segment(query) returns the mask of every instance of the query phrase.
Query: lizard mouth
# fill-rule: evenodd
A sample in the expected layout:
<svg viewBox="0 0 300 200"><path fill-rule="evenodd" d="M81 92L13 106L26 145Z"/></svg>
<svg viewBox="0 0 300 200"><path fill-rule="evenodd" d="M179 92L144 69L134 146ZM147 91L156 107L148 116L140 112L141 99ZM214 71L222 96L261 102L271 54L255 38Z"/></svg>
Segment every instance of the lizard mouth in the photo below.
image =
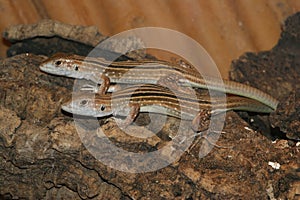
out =
<svg viewBox="0 0 300 200"><path fill-rule="evenodd" d="M40 65L40 67L39 67L41 71L52 74L59 75L67 75L69 74L65 71L60 70L58 69L54 69L46 65Z"/></svg>
<svg viewBox="0 0 300 200"><path fill-rule="evenodd" d="M109 114L104 113L103 115L103 113L99 113L94 110L83 109L79 109L74 106L72 105L74 104L66 104L68 105L63 105L62 104L61 109L69 113L71 113L77 115L85 116L96 117L104 117L108 115Z"/></svg>
<svg viewBox="0 0 300 200"><path fill-rule="evenodd" d="M70 113L77 114L75 109L72 108L74 107L67 105L62 105L61 108L63 110Z"/></svg>
<svg viewBox="0 0 300 200"><path fill-rule="evenodd" d="M50 72L57 72L58 70L59 69L54 69L48 65L46 64L41 64L39 67L41 71L52 73Z"/></svg>

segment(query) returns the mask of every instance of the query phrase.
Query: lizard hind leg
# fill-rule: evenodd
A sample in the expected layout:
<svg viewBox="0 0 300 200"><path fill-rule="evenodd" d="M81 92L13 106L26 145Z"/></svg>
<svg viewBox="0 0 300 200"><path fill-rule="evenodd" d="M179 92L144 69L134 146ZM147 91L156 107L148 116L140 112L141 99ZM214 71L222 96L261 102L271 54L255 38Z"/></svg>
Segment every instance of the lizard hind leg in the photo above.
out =
<svg viewBox="0 0 300 200"><path fill-rule="evenodd" d="M109 77L106 76L102 74L101 77L102 82L98 90L98 93L101 94L106 94L106 93L108 90L110 86L110 81Z"/></svg>

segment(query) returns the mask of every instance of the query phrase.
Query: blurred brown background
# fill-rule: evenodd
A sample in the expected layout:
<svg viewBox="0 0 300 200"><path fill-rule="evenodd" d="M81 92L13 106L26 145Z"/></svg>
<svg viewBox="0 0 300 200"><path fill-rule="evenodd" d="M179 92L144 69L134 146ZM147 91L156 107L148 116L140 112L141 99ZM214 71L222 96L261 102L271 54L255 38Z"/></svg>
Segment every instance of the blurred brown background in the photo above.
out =
<svg viewBox="0 0 300 200"><path fill-rule="evenodd" d="M186 34L196 40L206 49L216 62L223 76L226 77L232 60L237 58L245 52L249 51L254 52L271 49L276 43L280 35L281 25L288 16L300 10L300 1L296 0L187 0L83 0L0 0L0 32L10 25L35 23L42 19L53 19L72 24L85 25L94 25L98 27L100 32L109 36L132 28L148 26L164 27L176 30ZM0 45L0 58L5 57L5 52L7 48L3 40Z"/></svg>

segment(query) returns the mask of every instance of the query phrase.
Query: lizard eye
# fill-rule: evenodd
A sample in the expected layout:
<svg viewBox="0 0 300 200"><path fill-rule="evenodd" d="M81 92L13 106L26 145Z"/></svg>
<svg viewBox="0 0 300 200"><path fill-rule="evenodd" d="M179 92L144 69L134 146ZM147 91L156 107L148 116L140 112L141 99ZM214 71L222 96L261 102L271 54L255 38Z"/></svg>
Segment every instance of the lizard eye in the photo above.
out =
<svg viewBox="0 0 300 200"><path fill-rule="evenodd" d="M62 62L59 60L55 62L56 67L57 66L61 65Z"/></svg>
<svg viewBox="0 0 300 200"><path fill-rule="evenodd" d="M81 106L86 106L88 102L87 100L82 100L80 103Z"/></svg>
<svg viewBox="0 0 300 200"><path fill-rule="evenodd" d="M76 64L74 67L75 72L76 71L80 70L79 69L79 68Z"/></svg>
<svg viewBox="0 0 300 200"><path fill-rule="evenodd" d="M103 111L105 110L105 106L103 105L101 105L100 110Z"/></svg>

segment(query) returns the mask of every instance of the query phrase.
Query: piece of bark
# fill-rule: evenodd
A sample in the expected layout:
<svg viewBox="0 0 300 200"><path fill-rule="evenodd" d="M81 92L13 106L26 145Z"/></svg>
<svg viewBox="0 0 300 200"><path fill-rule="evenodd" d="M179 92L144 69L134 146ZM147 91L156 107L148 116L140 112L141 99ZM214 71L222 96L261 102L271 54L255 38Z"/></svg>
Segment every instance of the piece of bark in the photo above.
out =
<svg viewBox="0 0 300 200"><path fill-rule="evenodd" d="M58 36L65 39L74 41L84 43L91 46L96 46L100 42L108 37L102 35L95 26L85 27L85 26L65 24L57 21L49 20L43 20L38 23L27 25L19 24L21 25L15 25L8 28L3 32L3 37L11 42L21 41L24 40L36 37L45 37L49 38L51 37Z"/></svg>
<svg viewBox="0 0 300 200"><path fill-rule="evenodd" d="M125 52L128 49L132 50L144 47L141 39L134 37L126 37L121 39L111 38L102 35L95 26L86 26L72 25L50 20L43 20L35 24L14 25L6 29L2 34L5 39L13 44L8 50L7 54L9 57L17 54L28 53L51 56L57 52L62 52L86 56L96 56L105 58L109 60L114 60L118 58L120 60L137 59L141 59L145 57L145 50L141 49L136 51ZM124 56L124 51L127 56Z"/></svg>
<svg viewBox="0 0 300 200"><path fill-rule="evenodd" d="M3 119L0 120L1 133L0 146L1 157L0 180L0 194L6 197L35 199L50 198L74 196L79 199L101 199L105 198L118 199L163 198L170 199L200 198L204 199L219 198L268 198L267 188L271 185L266 183L271 180L274 196L278 198L290 195L289 191L297 191L297 181L293 176L298 165L299 153L296 146L285 145L278 148L271 141L247 127L248 125L232 112L228 113L224 131L217 144L226 148L214 148L206 157L198 159L199 151L203 145L207 145L207 141L203 139L195 141L193 148L183 154L181 158L171 165L153 172L143 173L125 173L112 168L95 159L83 145L83 140L90 140L94 148L104 148L96 143L100 136L87 134L85 138L79 138L72 117L62 114L59 105L70 98L72 83L71 79L44 74L38 70L38 65L44 58L40 56L28 55L20 55L1 61L0 66L0 74L2 78L1 90L4 94L1 99L1 111L0 116L10 116L9 123ZM161 141L156 136L145 139L140 139L128 136L116 126L112 120L108 120L101 128L116 146L135 152L144 152L153 151L164 146L167 142ZM171 135L178 123L178 118L167 122L164 132ZM132 124L129 131L141 133L146 129ZM276 170L267 164L270 160L281 164L282 168ZM150 158L149 162L157 162L157 158ZM21 92L25 91L26 95Z"/></svg>
<svg viewBox="0 0 300 200"><path fill-rule="evenodd" d="M249 84L266 92L279 100L280 100L279 106L275 112L271 114L270 120L273 128L279 127L282 138L287 137L293 140L300 140L300 95L299 97L300 86L300 12L286 19L281 37L276 46L269 51L254 53L246 53L237 60L232 63L232 68L230 76L233 80L244 83Z"/></svg>
<svg viewBox="0 0 300 200"><path fill-rule="evenodd" d="M78 198L113 197L120 199L122 195L121 191L116 187L106 183L100 178L94 170L89 170L76 161L73 157L64 157L67 155L79 155L78 151L81 147L81 143L76 133L74 126L67 126L63 115L60 110L61 104L71 98L72 80L61 77L50 76L40 72L38 66L44 57L28 54L24 54L0 61L1 90L0 131L0 150L1 154L0 163L0 194L6 197L17 198L40 199L45 198L46 192L52 189L59 188L65 186L70 190L76 192Z"/></svg>

